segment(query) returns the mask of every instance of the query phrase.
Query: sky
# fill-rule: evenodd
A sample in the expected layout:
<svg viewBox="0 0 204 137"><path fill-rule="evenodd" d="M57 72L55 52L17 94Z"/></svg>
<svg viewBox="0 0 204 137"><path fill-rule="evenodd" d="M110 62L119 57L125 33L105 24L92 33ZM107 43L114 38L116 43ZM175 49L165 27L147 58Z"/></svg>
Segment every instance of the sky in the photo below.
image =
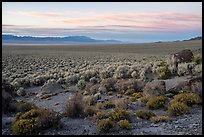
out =
<svg viewBox="0 0 204 137"><path fill-rule="evenodd" d="M142 43L143 42L168 41L188 39L193 37L202 35L202 2L2 2L2 34L9 34L25 36L37 36L41 37L48 36L57 36L61 37L66 36L86 36L97 39L112 39L130 42Z"/></svg>

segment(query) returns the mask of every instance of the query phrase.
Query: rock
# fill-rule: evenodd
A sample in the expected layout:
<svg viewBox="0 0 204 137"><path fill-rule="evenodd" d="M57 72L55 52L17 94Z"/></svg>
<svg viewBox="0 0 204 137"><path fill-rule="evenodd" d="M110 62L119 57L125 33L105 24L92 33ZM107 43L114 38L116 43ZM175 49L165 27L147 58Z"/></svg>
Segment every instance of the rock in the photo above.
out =
<svg viewBox="0 0 204 137"><path fill-rule="evenodd" d="M188 81L181 82L179 83L174 87L169 89L168 92L173 94L177 94L181 91L192 92L196 93L201 96L202 96L202 77L197 77L193 78Z"/></svg>
<svg viewBox="0 0 204 137"><path fill-rule="evenodd" d="M201 77L196 77L191 79L191 81L190 79L188 83L192 92L196 93L201 96L202 96L202 75Z"/></svg>
<svg viewBox="0 0 204 137"><path fill-rule="evenodd" d="M163 81L153 80L155 81L149 82L147 83L143 89L143 93L147 96L151 97L161 95L165 95L166 93L166 89L165 82Z"/></svg>
<svg viewBox="0 0 204 137"><path fill-rule="evenodd" d="M165 97L171 98L175 95L171 93L168 93L164 95L167 96Z"/></svg>
<svg viewBox="0 0 204 137"><path fill-rule="evenodd" d="M43 95L48 94L61 93L59 92L63 91L63 88L60 86L61 85L55 82L51 82L53 83L49 83L42 86L39 92L39 93L35 96L41 98Z"/></svg>
<svg viewBox="0 0 204 137"><path fill-rule="evenodd" d="M191 62L194 56L193 55L192 51L190 49L186 49L181 51L170 55L170 59L171 59L173 63L182 63L187 62L185 63Z"/></svg>
<svg viewBox="0 0 204 137"><path fill-rule="evenodd" d="M15 119L15 117L2 117L2 128L6 128L7 127L13 123Z"/></svg>
<svg viewBox="0 0 204 137"><path fill-rule="evenodd" d="M186 89L188 90L190 88L186 85L188 85L188 82L186 81L184 81L177 84L177 85L172 88L171 87L168 91L168 93L177 94L179 93L179 91Z"/></svg>

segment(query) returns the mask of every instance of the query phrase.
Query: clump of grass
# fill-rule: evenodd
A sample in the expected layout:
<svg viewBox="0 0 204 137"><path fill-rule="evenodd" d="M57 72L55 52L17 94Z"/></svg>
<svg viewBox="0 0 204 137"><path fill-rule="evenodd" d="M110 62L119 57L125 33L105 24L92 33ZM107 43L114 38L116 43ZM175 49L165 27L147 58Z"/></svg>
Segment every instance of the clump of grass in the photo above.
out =
<svg viewBox="0 0 204 137"><path fill-rule="evenodd" d="M107 132L112 128L114 127L114 122L109 119L103 119L97 124L97 128L96 126L97 130L99 130L101 132Z"/></svg>
<svg viewBox="0 0 204 137"><path fill-rule="evenodd" d="M104 104L104 108L108 109L111 108L115 108L115 104L111 102L108 102Z"/></svg>
<svg viewBox="0 0 204 137"><path fill-rule="evenodd" d="M89 116L93 116L97 111L95 107L93 106L87 106L88 107L85 107L83 116L84 114L85 117Z"/></svg>
<svg viewBox="0 0 204 137"><path fill-rule="evenodd" d="M126 120L124 119L129 120L130 120L130 117L131 113L129 111L121 109L118 109L114 110L110 112L109 113L110 118L115 121Z"/></svg>
<svg viewBox="0 0 204 137"><path fill-rule="evenodd" d="M167 97L163 96L155 96L157 97L150 98L146 104L147 107L151 109L158 109L164 107L164 105L166 102L167 101Z"/></svg>
<svg viewBox="0 0 204 137"><path fill-rule="evenodd" d="M147 103L150 98L151 97L145 96L144 96L140 98L141 102L145 104Z"/></svg>
<svg viewBox="0 0 204 137"><path fill-rule="evenodd" d="M136 92L135 89L129 89L127 90L126 90L124 94L127 95L131 95Z"/></svg>
<svg viewBox="0 0 204 137"><path fill-rule="evenodd" d="M141 98L142 96L143 98L143 94L140 92L136 92L138 93L134 93L131 95L137 99Z"/></svg>
<svg viewBox="0 0 204 137"><path fill-rule="evenodd" d="M99 119L104 119L109 117L109 115L105 112L99 111L96 113L96 117Z"/></svg>
<svg viewBox="0 0 204 137"><path fill-rule="evenodd" d="M16 120L12 126L12 131L17 135L27 135L36 134L41 130L46 129L50 127L52 127L59 124L59 118L55 112L47 109L43 109L37 108L38 109L33 109L24 113L18 113L16 116L17 119Z"/></svg>
<svg viewBox="0 0 204 137"><path fill-rule="evenodd" d="M104 104L100 102L99 102L95 104L95 107L98 109L104 109Z"/></svg>
<svg viewBox="0 0 204 137"><path fill-rule="evenodd" d="M170 118L167 116L154 116L150 118L150 121L156 123L161 122L165 122L169 121Z"/></svg>
<svg viewBox="0 0 204 137"><path fill-rule="evenodd" d="M152 111L148 111L140 110L136 112L136 115L140 118L149 120L151 117L156 116Z"/></svg>
<svg viewBox="0 0 204 137"><path fill-rule="evenodd" d="M202 102L202 98L198 95L195 93L187 93L183 92L185 93L181 93L177 95L175 95L173 100L171 101L175 102L173 101L178 102L180 102L185 104L189 106L191 106L195 104L200 104Z"/></svg>
<svg viewBox="0 0 204 137"><path fill-rule="evenodd" d="M128 120L120 120L118 123L119 127L123 129L131 129L132 127Z"/></svg>
<svg viewBox="0 0 204 137"><path fill-rule="evenodd" d="M170 115L177 116L187 113L190 109L190 107L189 107L185 104L181 102L174 102L170 104L168 108L168 112Z"/></svg>

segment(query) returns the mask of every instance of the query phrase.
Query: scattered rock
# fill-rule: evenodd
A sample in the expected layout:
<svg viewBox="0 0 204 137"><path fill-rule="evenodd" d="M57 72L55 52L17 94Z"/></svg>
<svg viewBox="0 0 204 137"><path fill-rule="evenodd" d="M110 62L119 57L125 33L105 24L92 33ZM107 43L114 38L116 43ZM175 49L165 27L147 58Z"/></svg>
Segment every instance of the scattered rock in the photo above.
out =
<svg viewBox="0 0 204 137"><path fill-rule="evenodd" d="M49 83L42 86L39 92L39 93L35 96L41 98L43 96L48 95L49 97L50 94L54 95L55 93L59 93L64 90L63 89L61 86L59 86L61 85L55 82L52 83Z"/></svg>
<svg viewBox="0 0 204 137"><path fill-rule="evenodd" d="M154 97L152 96L165 95L166 93L166 89L165 82L163 81L153 80L155 81L149 82L147 83L143 89L143 93L147 96Z"/></svg>
<svg viewBox="0 0 204 137"><path fill-rule="evenodd" d="M177 63L182 63L187 62L185 63L191 62L194 56L193 55L192 51L190 49L186 49L181 51L170 55L170 60L171 58L172 62Z"/></svg>

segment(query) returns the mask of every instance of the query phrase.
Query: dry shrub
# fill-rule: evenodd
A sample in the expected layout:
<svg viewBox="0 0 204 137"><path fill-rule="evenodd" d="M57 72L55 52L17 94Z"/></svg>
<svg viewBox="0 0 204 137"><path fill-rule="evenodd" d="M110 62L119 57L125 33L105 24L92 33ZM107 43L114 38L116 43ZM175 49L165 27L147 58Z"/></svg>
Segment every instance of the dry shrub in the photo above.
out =
<svg viewBox="0 0 204 137"><path fill-rule="evenodd" d="M69 99L66 105L65 110L65 115L69 117L75 118L78 117L82 117L83 115L84 108L84 104L82 100L83 100L83 97L81 93L77 93Z"/></svg>
<svg viewBox="0 0 204 137"><path fill-rule="evenodd" d="M129 99L125 98L118 98L120 99L116 99L115 102L116 107L120 109L128 109L129 107L130 102L131 103Z"/></svg>
<svg viewBox="0 0 204 137"><path fill-rule="evenodd" d="M189 106L191 106L195 104L201 104L202 100L202 98L198 95L195 93L181 93L179 94L174 96L174 100L173 98L172 102L176 101L174 102L180 102L185 104Z"/></svg>
<svg viewBox="0 0 204 137"><path fill-rule="evenodd" d="M117 121L124 120L127 119L125 120L130 120L131 113L129 113L131 112L126 110L120 109L115 109L117 110L113 110L109 112L109 115L112 120Z"/></svg>
<svg viewBox="0 0 204 137"><path fill-rule="evenodd" d="M115 104L112 102L107 102L104 104L104 108L107 109L111 108L115 108Z"/></svg>
<svg viewBox="0 0 204 137"><path fill-rule="evenodd" d="M150 121L155 123L162 122L166 122L170 120L171 119L167 116L162 116L164 115L160 116L154 116L150 118Z"/></svg>
<svg viewBox="0 0 204 137"><path fill-rule="evenodd" d="M92 116L97 113L97 109L93 106L86 106L84 109L83 115L85 116L83 117Z"/></svg>
<svg viewBox="0 0 204 137"><path fill-rule="evenodd" d="M89 91L91 95L92 95L96 94L99 90L100 84L96 84L92 86L91 85L90 89L85 88L85 90Z"/></svg>
<svg viewBox="0 0 204 137"><path fill-rule="evenodd" d="M128 120L120 120L118 123L119 127L123 129L131 129L132 127Z"/></svg>
<svg viewBox="0 0 204 137"><path fill-rule="evenodd" d="M99 119L104 119L109 117L109 115L105 112L100 111L96 113L96 117Z"/></svg>
<svg viewBox="0 0 204 137"><path fill-rule="evenodd" d="M101 81L101 86L104 86L108 91L112 90L112 91L116 90L114 89L114 85L116 82L116 80L112 78L108 78Z"/></svg>
<svg viewBox="0 0 204 137"><path fill-rule="evenodd" d="M146 104L147 107L153 109L158 109L164 107L165 104L167 100L167 97L163 96L158 96L150 98Z"/></svg>
<svg viewBox="0 0 204 137"><path fill-rule="evenodd" d="M56 112L47 109L43 109L37 108L38 109L33 109L27 112L23 113L18 113L18 116L15 117L17 118L12 127L12 131L17 135L29 135L36 134L40 131L44 129L50 128L51 127L55 127L59 125L60 123L60 118L57 114Z"/></svg>
<svg viewBox="0 0 204 137"><path fill-rule="evenodd" d="M154 116L157 116L151 111L140 110L136 112L136 115L140 118L149 120L147 119L149 119Z"/></svg>
<svg viewBox="0 0 204 137"><path fill-rule="evenodd" d="M189 107L185 104L181 102L174 102L170 104L168 108L168 112L170 115L177 116L187 113L190 109L190 107Z"/></svg>
<svg viewBox="0 0 204 137"><path fill-rule="evenodd" d="M96 126L97 130L99 130L101 132L107 132L112 128L114 127L114 122L109 119L103 119L97 124L97 128Z"/></svg>

